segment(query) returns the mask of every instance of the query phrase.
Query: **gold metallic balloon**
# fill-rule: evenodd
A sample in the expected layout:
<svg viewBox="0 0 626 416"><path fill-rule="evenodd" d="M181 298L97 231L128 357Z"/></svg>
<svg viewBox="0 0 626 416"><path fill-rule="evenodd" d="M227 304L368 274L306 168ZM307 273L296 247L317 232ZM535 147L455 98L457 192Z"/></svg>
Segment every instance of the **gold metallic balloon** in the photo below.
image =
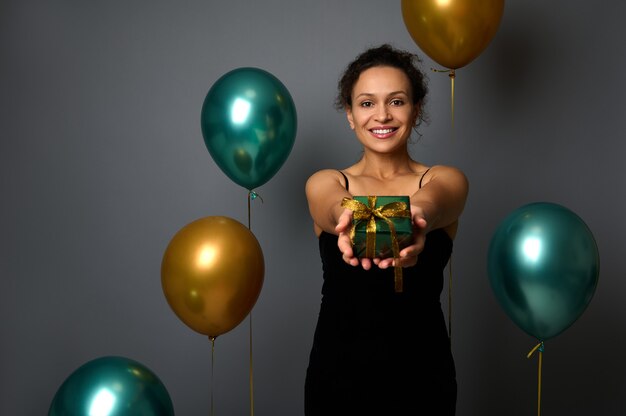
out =
<svg viewBox="0 0 626 416"><path fill-rule="evenodd" d="M185 226L176 233L170 242L164 254L161 269L161 278L163 291L170 306L178 317L188 326L195 331L210 337L216 337L233 329L249 314L257 300L262 287L264 276L264 257L260 246L255 236L247 227L235 220L221 216L212 216L199 219Z"/></svg>
<svg viewBox="0 0 626 416"><path fill-rule="evenodd" d="M401 5L404 22L413 40L422 51L439 64L450 69L458 69L468 64L478 56L488 45L497 31L504 10L504 0L402 0Z"/></svg>

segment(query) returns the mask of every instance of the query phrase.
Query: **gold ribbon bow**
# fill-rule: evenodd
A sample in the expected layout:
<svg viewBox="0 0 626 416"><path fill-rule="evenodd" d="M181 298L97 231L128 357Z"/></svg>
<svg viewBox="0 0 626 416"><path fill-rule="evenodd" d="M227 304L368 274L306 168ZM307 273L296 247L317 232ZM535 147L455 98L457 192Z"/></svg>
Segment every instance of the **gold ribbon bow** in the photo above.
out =
<svg viewBox="0 0 626 416"><path fill-rule="evenodd" d="M376 207L377 196L368 196L368 204L346 197L343 198L341 206L353 211L353 215L354 223L350 231L350 239L354 245L355 228L361 221L366 221L366 248L365 257L370 258L375 258L376 234L376 219L380 219L386 222L389 228L391 236L392 250L394 259L399 259L399 247L395 227L391 218L410 218L411 216L406 203L398 201L389 203L379 207ZM397 261L394 270L394 286L396 292L403 292L402 272L402 268Z"/></svg>

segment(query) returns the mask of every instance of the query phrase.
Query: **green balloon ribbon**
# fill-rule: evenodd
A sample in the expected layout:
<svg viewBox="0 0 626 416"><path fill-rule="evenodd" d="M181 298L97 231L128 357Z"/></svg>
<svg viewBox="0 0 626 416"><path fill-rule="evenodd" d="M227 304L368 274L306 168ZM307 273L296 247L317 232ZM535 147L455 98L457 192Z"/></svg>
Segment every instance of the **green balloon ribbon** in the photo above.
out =
<svg viewBox="0 0 626 416"><path fill-rule="evenodd" d="M542 366L544 347L544 343L545 342L541 341L527 354L527 358L529 358L536 352L538 352L538 385L537 412L538 416L540 416L541 412L541 392L542 370Z"/></svg>

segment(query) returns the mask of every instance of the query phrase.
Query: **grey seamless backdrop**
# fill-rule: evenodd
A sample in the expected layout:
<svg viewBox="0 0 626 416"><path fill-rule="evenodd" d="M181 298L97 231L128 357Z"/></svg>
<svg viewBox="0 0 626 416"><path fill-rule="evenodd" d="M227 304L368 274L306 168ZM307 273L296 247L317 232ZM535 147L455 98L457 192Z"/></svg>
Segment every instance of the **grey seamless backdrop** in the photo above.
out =
<svg viewBox="0 0 626 416"><path fill-rule="evenodd" d="M216 341L213 385L209 341L182 324L169 309L160 287L160 262L167 243L179 228L202 216L223 215L247 222L247 191L231 182L217 167L204 147L199 120L202 101L213 82L232 68L251 65L272 72L289 88L298 109L299 131L291 155L276 176L258 190L264 200L252 203L252 229L262 245L266 262L265 285L252 314L255 413L259 415L302 415L303 381L320 298L321 268L303 189L307 177L319 168L345 167L359 158L359 148L344 118L332 106L337 78L344 65L364 48L386 42L420 53L403 25L399 1L140 1L68 1L6 0L0 3L0 274L0 415L43 415L59 386L72 371L93 358L117 354L143 362L165 382L179 416L208 414L213 388L216 414L249 413L248 320ZM512 210L529 202L550 201L569 207L586 221L596 238L601 254L600 284L588 309L572 327L547 343L544 357L543 410L548 415L614 415L626 412L625 296L626 196L624 107L626 62L623 45L625 6L620 2L508 0L499 31L486 51L457 75L454 133L451 126L448 76L429 71L439 66L424 56L423 65L429 77L428 124L421 127L423 137L411 147L415 158L428 164L451 164L466 171L472 186L455 247L452 326L459 385L458 415L528 415L536 411L536 359L525 359L536 341L516 327L498 306L489 286L486 270L487 246L497 225ZM375 354L378 340L375 333L363 347Z"/></svg>

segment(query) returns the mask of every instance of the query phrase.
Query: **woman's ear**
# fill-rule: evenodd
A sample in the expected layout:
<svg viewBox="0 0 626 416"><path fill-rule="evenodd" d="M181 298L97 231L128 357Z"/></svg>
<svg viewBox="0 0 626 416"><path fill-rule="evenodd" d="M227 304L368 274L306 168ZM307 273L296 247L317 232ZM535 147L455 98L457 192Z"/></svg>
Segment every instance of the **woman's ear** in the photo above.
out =
<svg viewBox="0 0 626 416"><path fill-rule="evenodd" d="M413 118L413 122L412 124L415 128L418 124L418 122L421 111L421 106L417 105L414 108Z"/></svg>
<svg viewBox="0 0 626 416"><path fill-rule="evenodd" d="M351 107L347 106L345 109L346 113L346 116L349 123L351 129L354 130L355 126L352 112Z"/></svg>

